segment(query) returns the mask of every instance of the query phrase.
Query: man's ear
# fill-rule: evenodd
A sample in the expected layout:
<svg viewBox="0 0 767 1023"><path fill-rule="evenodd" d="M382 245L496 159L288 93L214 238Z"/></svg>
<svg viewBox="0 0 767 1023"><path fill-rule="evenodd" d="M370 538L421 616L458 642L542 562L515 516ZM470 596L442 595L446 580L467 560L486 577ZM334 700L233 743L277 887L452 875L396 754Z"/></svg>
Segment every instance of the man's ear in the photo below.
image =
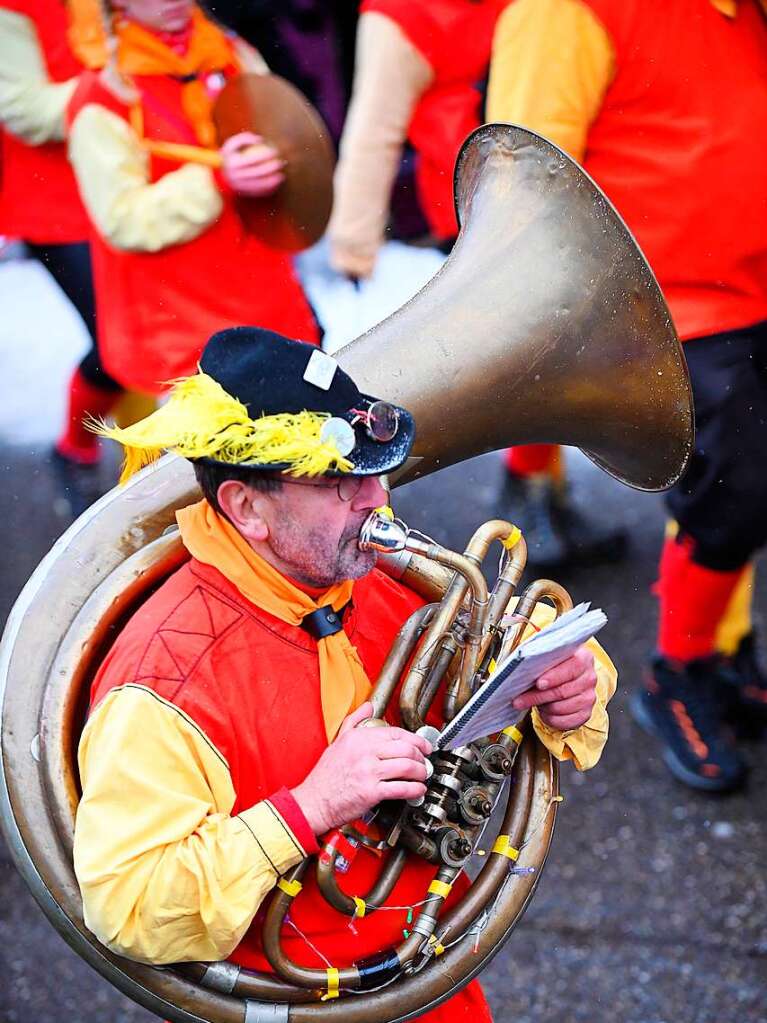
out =
<svg viewBox="0 0 767 1023"><path fill-rule="evenodd" d="M228 480L220 484L217 493L219 505L226 516L238 532L249 542L264 542L269 534L268 524L263 514L263 499L265 495L241 482L234 480Z"/></svg>

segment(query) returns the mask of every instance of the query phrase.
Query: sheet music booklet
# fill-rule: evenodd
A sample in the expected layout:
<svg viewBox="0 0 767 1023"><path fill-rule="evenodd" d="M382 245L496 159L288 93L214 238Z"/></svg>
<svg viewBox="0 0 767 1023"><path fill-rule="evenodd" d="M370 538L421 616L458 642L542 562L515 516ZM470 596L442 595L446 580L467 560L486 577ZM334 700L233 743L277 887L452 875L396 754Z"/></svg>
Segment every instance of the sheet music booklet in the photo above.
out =
<svg viewBox="0 0 767 1023"><path fill-rule="evenodd" d="M458 714L447 724L434 744L435 748L453 749L483 737L497 733L520 718L521 714L511 707L512 700L533 686L536 680L550 668L571 656L580 645L592 637L606 624L607 618L601 609L590 609L590 603L581 603L561 616L519 646L509 655L500 659L492 675L472 696Z"/></svg>

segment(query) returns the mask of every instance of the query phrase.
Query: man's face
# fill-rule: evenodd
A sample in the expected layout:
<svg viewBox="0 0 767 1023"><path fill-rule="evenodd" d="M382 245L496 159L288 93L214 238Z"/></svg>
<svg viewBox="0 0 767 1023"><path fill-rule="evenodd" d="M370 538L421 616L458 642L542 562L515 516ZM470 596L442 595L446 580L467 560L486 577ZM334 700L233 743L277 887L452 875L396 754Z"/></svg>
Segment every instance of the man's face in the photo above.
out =
<svg viewBox="0 0 767 1023"><path fill-rule="evenodd" d="M360 528L372 510L388 502L388 496L378 477L345 478L339 493L339 477L322 477L310 480L285 480L281 490L264 495L263 512L269 526L269 536L265 542L277 560L277 567L292 578L311 586L325 587L342 580L360 578L373 569L376 557L374 553L360 551L358 545ZM341 496L358 484L359 488L350 500L343 500Z"/></svg>
<svg viewBox="0 0 767 1023"><path fill-rule="evenodd" d="M162 32L179 32L186 28L191 18L192 6L192 0L115 0L113 6L127 17L147 28Z"/></svg>

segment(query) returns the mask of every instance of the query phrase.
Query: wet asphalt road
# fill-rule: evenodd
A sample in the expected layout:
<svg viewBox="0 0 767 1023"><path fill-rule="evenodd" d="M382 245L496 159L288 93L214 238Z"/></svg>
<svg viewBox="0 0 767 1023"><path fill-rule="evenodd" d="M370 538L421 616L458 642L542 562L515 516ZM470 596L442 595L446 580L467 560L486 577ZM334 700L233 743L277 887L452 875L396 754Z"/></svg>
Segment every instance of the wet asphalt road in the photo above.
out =
<svg viewBox="0 0 767 1023"><path fill-rule="evenodd" d="M650 592L664 520L661 499L622 489L578 456L569 462L578 500L594 514L622 523L631 533L630 556L620 565L582 566L559 577L577 600L587 599L604 608L610 620L601 637L620 671L619 691L611 706L612 735L600 766L583 776L565 767L561 784L564 796L552 852L536 896L518 929L483 977L497 1021L618 1023L767 1023L767 772L764 743L747 746L753 769L748 791L735 797L713 798L691 793L669 778L653 745L628 717L628 695L638 684L652 640L656 610ZM0 1023L138 1023L153 1018L119 994L73 954L44 919L0 847ZM9 537L0 569L0 622L37 561L68 523L75 500L38 449L0 445L0 518ZM496 456L488 456L398 491L396 506L403 518L451 546L460 547L479 523L504 511L497 501L499 463ZM91 485L107 486L116 461L113 456ZM759 618L767 605L765 586L761 584L756 602Z"/></svg>

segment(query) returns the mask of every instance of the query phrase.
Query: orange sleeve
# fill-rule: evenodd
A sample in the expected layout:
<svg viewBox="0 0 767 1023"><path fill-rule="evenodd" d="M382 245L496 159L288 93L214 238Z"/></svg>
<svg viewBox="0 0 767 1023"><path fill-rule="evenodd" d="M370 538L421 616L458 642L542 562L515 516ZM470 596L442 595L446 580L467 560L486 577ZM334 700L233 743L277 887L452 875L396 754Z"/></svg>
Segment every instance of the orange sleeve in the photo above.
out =
<svg viewBox="0 0 767 1023"><path fill-rule="evenodd" d="M487 121L504 121L522 125L546 137L580 162L585 155L589 128L598 114L615 70L615 51L607 32L590 8L580 0L517 0L503 12L497 24L493 44L487 105Z"/></svg>

